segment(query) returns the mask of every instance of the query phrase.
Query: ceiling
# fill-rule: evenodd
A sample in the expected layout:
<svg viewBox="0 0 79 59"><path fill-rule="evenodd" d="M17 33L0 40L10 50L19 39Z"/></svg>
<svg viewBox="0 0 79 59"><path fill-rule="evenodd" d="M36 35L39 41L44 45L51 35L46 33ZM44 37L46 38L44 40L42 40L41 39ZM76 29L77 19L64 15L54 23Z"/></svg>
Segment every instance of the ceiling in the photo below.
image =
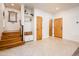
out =
<svg viewBox="0 0 79 59"><path fill-rule="evenodd" d="M53 14L57 12L64 11L62 10L67 10L72 8L77 7L79 6L79 3L25 3L25 5L24 3L25 7L33 9L31 8L38 8L45 11Z"/></svg>
<svg viewBox="0 0 79 59"><path fill-rule="evenodd" d="M21 10L21 5L17 3L6 3L4 4L6 8L13 8L11 9Z"/></svg>

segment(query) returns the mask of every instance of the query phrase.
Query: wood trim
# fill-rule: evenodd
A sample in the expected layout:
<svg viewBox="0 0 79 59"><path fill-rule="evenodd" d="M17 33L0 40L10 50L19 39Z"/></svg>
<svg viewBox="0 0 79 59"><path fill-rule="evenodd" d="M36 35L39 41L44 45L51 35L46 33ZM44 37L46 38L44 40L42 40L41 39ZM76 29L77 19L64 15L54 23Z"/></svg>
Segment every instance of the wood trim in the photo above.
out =
<svg viewBox="0 0 79 59"><path fill-rule="evenodd" d="M23 40L23 25L21 25L21 27L20 31L22 42Z"/></svg>
<svg viewBox="0 0 79 59"><path fill-rule="evenodd" d="M24 35L32 35L32 32L24 32Z"/></svg>

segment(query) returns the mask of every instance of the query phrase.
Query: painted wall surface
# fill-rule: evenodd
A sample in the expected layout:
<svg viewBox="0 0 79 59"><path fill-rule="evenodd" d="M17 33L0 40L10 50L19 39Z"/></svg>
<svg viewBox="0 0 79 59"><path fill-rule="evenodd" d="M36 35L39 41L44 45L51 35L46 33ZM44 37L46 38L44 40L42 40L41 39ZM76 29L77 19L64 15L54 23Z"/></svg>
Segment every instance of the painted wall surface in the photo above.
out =
<svg viewBox="0 0 79 59"><path fill-rule="evenodd" d="M5 11L5 17L3 27L4 25L4 31L10 32L9 31L15 32L13 31L18 31L20 27L20 22L19 21L21 18L21 12L15 9L6 8ZM9 16L8 10L9 11L13 11L17 13L17 22L16 23L8 22Z"/></svg>
<svg viewBox="0 0 79 59"><path fill-rule="evenodd" d="M28 32L32 31L32 22L28 21L30 22L24 22L24 32Z"/></svg>
<svg viewBox="0 0 79 59"><path fill-rule="evenodd" d="M75 41L79 42L79 23L77 25L76 21L78 20L79 21L79 7L77 7L75 8L61 12L60 12L56 14L55 13L55 17L62 17L63 19L63 38L66 39Z"/></svg>
<svg viewBox="0 0 79 59"><path fill-rule="evenodd" d="M24 25L24 6L25 5L21 4L21 24Z"/></svg>
<svg viewBox="0 0 79 59"><path fill-rule="evenodd" d="M1 8L3 8L1 3L0 5L0 41L1 39L1 38L3 30L3 9Z"/></svg>
<svg viewBox="0 0 79 59"><path fill-rule="evenodd" d="M42 10L38 9L35 8L34 11L34 37L36 41L36 16L42 16L42 38L48 38L49 36L49 20L52 19L52 14L46 12Z"/></svg>

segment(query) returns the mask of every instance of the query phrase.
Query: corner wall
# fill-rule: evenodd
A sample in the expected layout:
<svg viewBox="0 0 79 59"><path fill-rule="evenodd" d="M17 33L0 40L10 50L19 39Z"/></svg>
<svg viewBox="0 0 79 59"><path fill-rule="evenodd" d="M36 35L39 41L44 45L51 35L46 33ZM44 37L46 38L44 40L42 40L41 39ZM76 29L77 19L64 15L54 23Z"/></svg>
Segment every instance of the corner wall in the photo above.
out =
<svg viewBox="0 0 79 59"><path fill-rule="evenodd" d="M14 32L19 31L20 25L20 21L18 20L21 20L21 11L15 9L9 8L5 8L5 15L3 27L4 27L4 31L11 32L9 31ZM8 11L12 11L17 13L17 22L13 23L12 22L8 22L9 18L9 15Z"/></svg>
<svg viewBox="0 0 79 59"><path fill-rule="evenodd" d="M4 8L3 4L0 3L0 41L1 39L1 38L3 30L3 6Z"/></svg>
<svg viewBox="0 0 79 59"><path fill-rule="evenodd" d="M79 22L78 24L75 22L79 21L79 7L74 8L69 10L66 10L62 12L57 13L56 12L55 17L59 17L59 16L63 18L63 38L66 39L74 41L79 42Z"/></svg>

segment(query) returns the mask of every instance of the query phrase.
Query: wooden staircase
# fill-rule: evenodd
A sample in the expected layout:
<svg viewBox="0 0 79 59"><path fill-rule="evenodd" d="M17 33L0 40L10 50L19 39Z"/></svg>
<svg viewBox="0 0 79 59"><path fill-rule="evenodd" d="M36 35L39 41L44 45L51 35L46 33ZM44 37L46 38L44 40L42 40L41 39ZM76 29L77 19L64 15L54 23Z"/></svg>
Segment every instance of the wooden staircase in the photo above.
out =
<svg viewBox="0 0 79 59"><path fill-rule="evenodd" d="M2 40L10 39L15 38L19 38L20 36L20 32L4 32L2 35Z"/></svg>
<svg viewBox="0 0 79 59"><path fill-rule="evenodd" d="M5 32L4 34L3 32L2 39L0 41L0 50L5 50L3 49L11 48L17 46L25 44L24 43L22 40L21 35L20 37L20 32Z"/></svg>

